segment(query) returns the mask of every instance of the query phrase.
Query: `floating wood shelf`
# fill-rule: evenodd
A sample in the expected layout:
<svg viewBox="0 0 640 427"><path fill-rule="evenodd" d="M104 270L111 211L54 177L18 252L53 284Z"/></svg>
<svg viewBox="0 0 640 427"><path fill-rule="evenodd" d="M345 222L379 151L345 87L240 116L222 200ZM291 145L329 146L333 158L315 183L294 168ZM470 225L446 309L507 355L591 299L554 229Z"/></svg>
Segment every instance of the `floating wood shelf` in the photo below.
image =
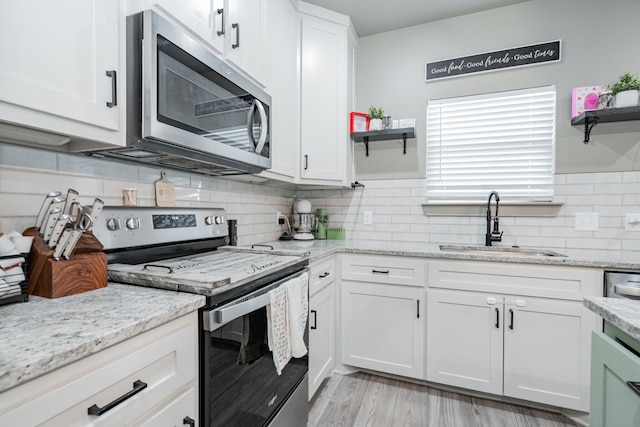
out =
<svg viewBox="0 0 640 427"><path fill-rule="evenodd" d="M369 155L369 142L372 141L403 139L403 154L406 154L406 142L407 138L415 138L415 128L402 128L400 129L389 129L374 131L352 133L351 137L354 142L364 142L367 158Z"/></svg>
<svg viewBox="0 0 640 427"><path fill-rule="evenodd" d="M591 130L597 123L614 122L636 120L640 120L640 106L634 106L636 107L617 108L587 111L575 117L571 121L571 125L580 125L584 124L584 143L587 144L589 142Z"/></svg>

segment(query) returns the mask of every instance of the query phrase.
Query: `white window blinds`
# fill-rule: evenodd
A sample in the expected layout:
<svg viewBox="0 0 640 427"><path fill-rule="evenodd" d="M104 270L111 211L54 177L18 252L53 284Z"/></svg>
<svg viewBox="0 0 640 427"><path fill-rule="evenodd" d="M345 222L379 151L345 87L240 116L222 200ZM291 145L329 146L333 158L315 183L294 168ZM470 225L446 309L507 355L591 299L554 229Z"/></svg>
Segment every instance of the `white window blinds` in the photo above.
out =
<svg viewBox="0 0 640 427"><path fill-rule="evenodd" d="M517 201L552 201L555 164L555 120L556 98L554 85L546 87L439 100L429 100L427 110L427 198L431 201L461 202L468 201L485 201L491 191L498 191L502 200Z"/></svg>

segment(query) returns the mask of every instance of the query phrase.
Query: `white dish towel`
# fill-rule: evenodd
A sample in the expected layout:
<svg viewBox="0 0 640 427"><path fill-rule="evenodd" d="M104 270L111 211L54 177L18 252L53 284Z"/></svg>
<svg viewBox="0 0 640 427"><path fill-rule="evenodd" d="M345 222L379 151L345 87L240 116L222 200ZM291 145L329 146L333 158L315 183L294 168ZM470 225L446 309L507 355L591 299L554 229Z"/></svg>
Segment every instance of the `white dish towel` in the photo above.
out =
<svg viewBox="0 0 640 427"><path fill-rule="evenodd" d="M288 312L290 328L290 336L292 356L298 358L302 357L308 352L304 340L304 334L306 329L308 314L308 273L305 272L299 277L286 282L288 301Z"/></svg>
<svg viewBox="0 0 640 427"><path fill-rule="evenodd" d="M268 292L269 293L271 302L267 309L267 325L269 349L272 351L274 363L278 375L280 375L282 370L291 358L291 343L289 335L289 319L287 313L287 298L286 283Z"/></svg>
<svg viewBox="0 0 640 427"><path fill-rule="evenodd" d="M271 302L267 309L267 324L269 348L273 354L274 365L279 376L291 357L303 357L307 352L304 337L308 315L308 273L305 272L300 276L287 281L269 292Z"/></svg>

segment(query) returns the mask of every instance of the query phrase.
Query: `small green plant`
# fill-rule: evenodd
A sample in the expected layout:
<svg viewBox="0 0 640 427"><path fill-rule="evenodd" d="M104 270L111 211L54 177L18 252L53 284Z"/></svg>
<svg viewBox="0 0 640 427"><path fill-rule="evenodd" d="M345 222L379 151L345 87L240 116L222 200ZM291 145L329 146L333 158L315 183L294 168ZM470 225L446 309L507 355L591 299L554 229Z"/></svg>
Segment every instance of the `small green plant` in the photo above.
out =
<svg viewBox="0 0 640 427"><path fill-rule="evenodd" d="M640 80L637 74L633 74L630 72L624 72L619 78L617 82L609 86L614 95L620 92L631 90L640 90Z"/></svg>
<svg viewBox="0 0 640 427"><path fill-rule="evenodd" d="M383 109L382 108L378 108L372 105L369 108L369 115L370 119L382 119L385 113Z"/></svg>

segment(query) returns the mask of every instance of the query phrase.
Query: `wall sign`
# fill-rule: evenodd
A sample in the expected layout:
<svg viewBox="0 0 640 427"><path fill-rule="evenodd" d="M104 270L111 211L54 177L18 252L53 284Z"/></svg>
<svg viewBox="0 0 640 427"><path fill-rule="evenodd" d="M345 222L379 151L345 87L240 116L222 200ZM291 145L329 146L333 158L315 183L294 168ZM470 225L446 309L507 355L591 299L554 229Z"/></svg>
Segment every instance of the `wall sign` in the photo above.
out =
<svg viewBox="0 0 640 427"><path fill-rule="evenodd" d="M431 81L439 79L476 73L494 71L507 68L541 64L543 63L558 62L561 60L561 41L557 40L538 44L473 55L463 57L448 59L430 63L426 63L426 81Z"/></svg>

